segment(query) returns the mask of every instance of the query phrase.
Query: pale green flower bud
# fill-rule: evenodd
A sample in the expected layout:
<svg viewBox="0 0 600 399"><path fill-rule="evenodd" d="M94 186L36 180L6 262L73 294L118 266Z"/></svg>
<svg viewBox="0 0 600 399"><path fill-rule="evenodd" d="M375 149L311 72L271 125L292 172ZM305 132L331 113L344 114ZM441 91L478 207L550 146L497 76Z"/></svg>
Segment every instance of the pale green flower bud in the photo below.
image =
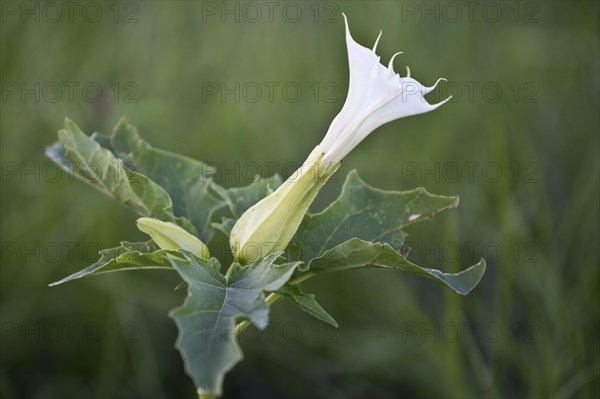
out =
<svg viewBox="0 0 600 399"><path fill-rule="evenodd" d="M181 227L171 222L165 222L154 218L142 217L136 221L139 230L149 235L160 248L166 250L174 250L183 249L191 252L199 258L206 259L210 257L209 251L204 243Z"/></svg>
<svg viewBox="0 0 600 399"><path fill-rule="evenodd" d="M230 243L236 260L242 264L251 263L260 258L285 249L295 234L306 212L321 188L338 169L340 164L322 164L323 153L318 145L298 170L274 192L260 201L245 212L233 227L230 238Z"/></svg>

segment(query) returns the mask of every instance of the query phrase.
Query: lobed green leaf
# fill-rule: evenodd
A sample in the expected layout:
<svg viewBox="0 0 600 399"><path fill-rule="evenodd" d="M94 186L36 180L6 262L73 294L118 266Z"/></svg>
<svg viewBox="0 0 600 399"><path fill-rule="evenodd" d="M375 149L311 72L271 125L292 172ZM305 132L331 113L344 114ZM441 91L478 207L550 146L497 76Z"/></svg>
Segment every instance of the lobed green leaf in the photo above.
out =
<svg viewBox="0 0 600 399"><path fill-rule="evenodd" d="M184 360L186 370L201 394L220 395L224 374L243 358L242 353L235 336L237 320L244 319L249 320L260 328L267 326L269 307L265 300L264 292L276 290L284 286L300 262L294 262L277 265L273 263L280 254L275 254L243 267L236 263L231 266L226 276L220 273L220 265L218 259L202 260L185 251L181 251L186 259L171 258L171 263L188 285L188 295L183 305L172 310L170 314L178 326L179 336L176 345Z"/></svg>
<svg viewBox="0 0 600 399"><path fill-rule="evenodd" d="M307 214L286 251L288 258L302 260L307 266L312 259L322 255L328 250L354 238L358 238L365 241L387 243L396 248L401 248L407 235L403 230L408 225L433 218L437 212L458 206L459 200L457 196L442 196L430 194L422 188L402 192L380 190L369 186L361 180L356 171L351 171L347 176L340 196L323 211L317 214Z"/></svg>
<svg viewBox="0 0 600 399"><path fill-rule="evenodd" d="M443 283L459 294L466 295L478 284L485 271L486 265L485 260L481 259L478 263L459 273L445 273L435 269L425 268L414 264L392 248L389 244L373 243L354 238L326 252L321 256L310 261L308 274L314 275L326 272L332 272L370 267L386 269L392 269L411 272L421 276L435 279Z"/></svg>

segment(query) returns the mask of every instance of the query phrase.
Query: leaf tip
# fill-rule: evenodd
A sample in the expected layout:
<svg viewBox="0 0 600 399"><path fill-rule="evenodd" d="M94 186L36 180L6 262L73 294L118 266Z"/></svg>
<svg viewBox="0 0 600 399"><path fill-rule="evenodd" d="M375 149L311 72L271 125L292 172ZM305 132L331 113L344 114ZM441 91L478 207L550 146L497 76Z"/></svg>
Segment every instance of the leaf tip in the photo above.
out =
<svg viewBox="0 0 600 399"><path fill-rule="evenodd" d="M464 271L458 274L468 274L472 276L472 280L470 285L466 289L462 290L455 290L458 294L465 296L471 292L474 288L478 286L486 270L486 260L482 257L479 262L473 265Z"/></svg>
<svg viewBox="0 0 600 399"><path fill-rule="evenodd" d="M126 115L122 115L113 129L113 133L114 132L118 131L123 128L126 129L134 127L131 125Z"/></svg>
<svg viewBox="0 0 600 399"><path fill-rule="evenodd" d="M55 281L51 283L47 284L47 287L54 287L60 285L61 285L69 280L69 278L67 277L60 280L56 281Z"/></svg>
<svg viewBox="0 0 600 399"><path fill-rule="evenodd" d="M63 130L80 130L76 123L74 121L67 117L65 117Z"/></svg>

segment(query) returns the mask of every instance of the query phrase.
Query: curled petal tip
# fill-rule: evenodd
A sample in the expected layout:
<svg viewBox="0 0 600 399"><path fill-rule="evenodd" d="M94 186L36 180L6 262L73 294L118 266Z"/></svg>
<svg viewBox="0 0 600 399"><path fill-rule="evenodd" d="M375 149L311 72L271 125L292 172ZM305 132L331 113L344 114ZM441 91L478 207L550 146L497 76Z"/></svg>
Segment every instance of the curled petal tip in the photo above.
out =
<svg viewBox="0 0 600 399"><path fill-rule="evenodd" d="M372 51L375 53L378 43L382 35L382 31L380 31L375 43Z"/></svg>
<svg viewBox="0 0 600 399"><path fill-rule="evenodd" d="M346 35L349 36L350 36L349 26L347 18L345 14L345 13L342 12L342 14L344 19Z"/></svg>
<svg viewBox="0 0 600 399"><path fill-rule="evenodd" d="M397 55L402 54L401 50L400 52L396 52L391 58L389 62L388 67L391 70L393 70L393 62L394 60Z"/></svg>
<svg viewBox="0 0 600 399"><path fill-rule="evenodd" d="M432 86L423 88L422 92L426 94L429 93L435 89L440 81L447 81L447 79L445 78L439 78Z"/></svg>
<svg viewBox="0 0 600 399"><path fill-rule="evenodd" d="M432 105L432 109L433 109L437 108L446 103L454 96L450 95L449 97L444 100L441 101L437 103Z"/></svg>

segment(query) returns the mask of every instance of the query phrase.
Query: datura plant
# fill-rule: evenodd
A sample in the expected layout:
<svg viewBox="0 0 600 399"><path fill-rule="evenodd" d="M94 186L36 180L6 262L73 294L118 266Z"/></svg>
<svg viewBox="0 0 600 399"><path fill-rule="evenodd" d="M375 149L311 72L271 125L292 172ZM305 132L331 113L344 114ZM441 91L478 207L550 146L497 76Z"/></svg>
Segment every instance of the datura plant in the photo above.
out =
<svg viewBox="0 0 600 399"><path fill-rule="evenodd" d="M377 127L399 118L432 111L444 103L430 104L423 97L437 86L425 87L409 75L403 77L393 71L393 58L385 68L375 52L378 38L372 51L353 41L344 15L350 73L349 92L343 108L334 119L321 143L315 147L302 166L283 183L278 177L257 179L245 188L223 188L212 180L213 169L202 162L152 147L140 137L135 127L122 118L109 136L97 132L88 137L68 118L59 133L59 141L46 149L46 155L69 172L140 214L136 226L150 238L143 242L122 241L118 247L101 250L96 263L53 284L59 284L83 277L115 271L139 269L170 269L179 274L188 291L184 304L169 313L180 330L176 345L184 361L186 371L193 380L200 397L221 396L224 374L244 357L235 336L252 323L261 330L267 326L270 304L283 297L321 321L337 327L336 321L316 301L314 295L302 292L300 282L323 273L363 268L395 269L410 272L442 282L458 294L466 295L478 284L485 270L484 260L457 274L418 266L407 259L407 251L400 251L407 235L403 229L410 224L429 219L438 212L458 205L458 197L433 195L422 188L402 192L378 190L364 183L355 171L348 174L339 197L320 213L310 214L308 209L322 187L339 168L343 158Z"/></svg>

